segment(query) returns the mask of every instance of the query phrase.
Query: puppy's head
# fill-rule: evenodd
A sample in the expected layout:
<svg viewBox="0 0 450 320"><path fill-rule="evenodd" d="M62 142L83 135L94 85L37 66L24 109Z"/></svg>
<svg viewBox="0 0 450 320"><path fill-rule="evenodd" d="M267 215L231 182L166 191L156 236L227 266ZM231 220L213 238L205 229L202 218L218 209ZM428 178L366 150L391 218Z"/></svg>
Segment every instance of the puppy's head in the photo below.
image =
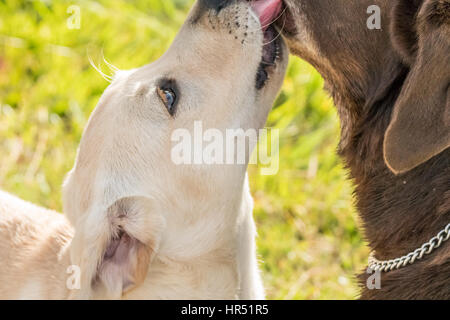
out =
<svg viewBox="0 0 450 320"><path fill-rule="evenodd" d="M213 128L223 133L226 129L257 129L263 126L274 99L281 85L287 62L287 52L281 39L272 28L262 28L259 16L275 16L277 8L272 12L253 10L247 1L216 1L204 0L197 3L168 51L156 62L134 70L118 72L100 100L89 121L82 138L75 165L66 180L64 187L64 210L76 229L71 251L72 263L81 267L81 290L72 291L73 298L109 297L120 298L123 293L136 287L144 280L152 258L161 240L168 216L180 210L189 210L193 202L199 203L233 188L232 180L243 180L245 165L237 166L177 165L172 158L173 141L172 136L177 129L182 129L193 137L196 135L194 122L200 121L203 129Z"/></svg>

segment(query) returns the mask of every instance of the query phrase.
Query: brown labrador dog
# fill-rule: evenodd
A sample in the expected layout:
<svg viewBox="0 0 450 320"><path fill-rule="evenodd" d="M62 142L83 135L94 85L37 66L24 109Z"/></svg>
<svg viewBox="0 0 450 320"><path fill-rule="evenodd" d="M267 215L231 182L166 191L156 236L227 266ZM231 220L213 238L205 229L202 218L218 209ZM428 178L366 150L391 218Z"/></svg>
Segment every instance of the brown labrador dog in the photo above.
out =
<svg viewBox="0 0 450 320"><path fill-rule="evenodd" d="M450 62L450 0L284 0L285 14L277 22L278 28L282 30L292 53L308 61L321 73L338 109L342 131L339 151L356 186L356 204L363 222L366 238L377 260L387 260L401 257L419 248L439 233L442 240L448 239L450 226ZM393 270L381 273L381 288L370 290L367 286L367 279L374 275L364 272L359 278L362 291L361 299L450 299L450 241L443 241L437 249L424 248L429 252L411 263L411 258L404 265L394 264ZM367 20L379 11L380 28L368 28ZM440 242L434 239L434 247Z"/></svg>

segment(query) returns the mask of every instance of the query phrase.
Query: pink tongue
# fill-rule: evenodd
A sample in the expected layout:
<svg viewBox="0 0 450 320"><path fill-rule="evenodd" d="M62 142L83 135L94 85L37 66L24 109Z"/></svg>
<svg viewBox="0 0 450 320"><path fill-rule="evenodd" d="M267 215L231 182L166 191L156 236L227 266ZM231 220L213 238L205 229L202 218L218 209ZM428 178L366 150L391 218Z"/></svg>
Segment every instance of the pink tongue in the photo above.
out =
<svg viewBox="0 0 450 320"><path fill-rule="evenodd" d="M282 8L282 0L256 0L251 2L251 6L254 11L259 18L264 31L269 27L269 26L278 16Z"/></svg>

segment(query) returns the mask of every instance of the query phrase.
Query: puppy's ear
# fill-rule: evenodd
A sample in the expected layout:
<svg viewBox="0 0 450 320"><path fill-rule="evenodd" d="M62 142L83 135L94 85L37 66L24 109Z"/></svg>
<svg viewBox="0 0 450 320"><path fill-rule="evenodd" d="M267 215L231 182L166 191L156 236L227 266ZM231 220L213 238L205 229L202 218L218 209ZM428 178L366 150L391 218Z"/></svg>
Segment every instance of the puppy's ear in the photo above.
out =
<svg viewBox="0 0 450 320"><path fill-rule="evenodd" d="M159 240L157 236L161 230L154 230L158 225L161 226L161 222L152 220L152 209L145 205L145 199L129 198L124 198L113 204L108 210L108 220L110 224L111 232L98 267L97 274L97 279L94 279L94 285L98 285L95 281L99 281L104 287L108 295L119 296L139 285L144 281L148 271L151 259L156 251Z"/></svg>
<svg viewBox="0 0 450 320"><path fill-rule="evenodd" d="M162 216L154 213L149 200L142 197L130 197L118 200L106 210L105 214L87 215L86 221L77 225L72 247L71 257L74 264L79 266L81 271L81 290L72 293L71 298L80 299L100 298L115 299L120 299L123 294L140 285L146 278L152 258L158 249L160 238L165 222Z"/></svg>
<svg viewBox="0 0 450 320"><path fill-rule="evenodd" d="M413 46L408 45L411 59L411 69L395 105L391 121L386 133L384 143L384 154L386 163L391 170L397 174L406 172L425 162L443 151L450 146L450 54L450 0L425 0L416 18L416 27L418 38L416 51Z"/></svg>

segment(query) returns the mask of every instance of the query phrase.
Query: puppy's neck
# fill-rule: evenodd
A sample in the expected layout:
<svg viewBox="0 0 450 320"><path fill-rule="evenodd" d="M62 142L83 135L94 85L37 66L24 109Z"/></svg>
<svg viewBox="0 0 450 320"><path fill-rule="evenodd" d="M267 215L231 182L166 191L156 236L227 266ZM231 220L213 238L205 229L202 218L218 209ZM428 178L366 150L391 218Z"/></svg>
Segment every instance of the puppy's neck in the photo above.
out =
<svg viewBox="0 0 450 320"><path fill-rule="evenodd" d="M197 299L208 297L212 299L221 298L235 299L239 291L240 285L240 260L248 257L242 255L241 248L244 244L240 242L248 228L245 224L251 212L251 200L245 177L241 183L230 186L223 186L209 185L212 189L207 192L205 198L198 197L198 193L204 186L198 186L199 190L192 190L196 196L188 198L190 194L185 194L176 201L173 207L169 208L166 215L166 228L162 237L160 246L149 268L149 272L145 281L140 287L126 295L125 299L132 299L144 296L148 299L170 299L179 298L182 291L182 298Z"/></svg>

